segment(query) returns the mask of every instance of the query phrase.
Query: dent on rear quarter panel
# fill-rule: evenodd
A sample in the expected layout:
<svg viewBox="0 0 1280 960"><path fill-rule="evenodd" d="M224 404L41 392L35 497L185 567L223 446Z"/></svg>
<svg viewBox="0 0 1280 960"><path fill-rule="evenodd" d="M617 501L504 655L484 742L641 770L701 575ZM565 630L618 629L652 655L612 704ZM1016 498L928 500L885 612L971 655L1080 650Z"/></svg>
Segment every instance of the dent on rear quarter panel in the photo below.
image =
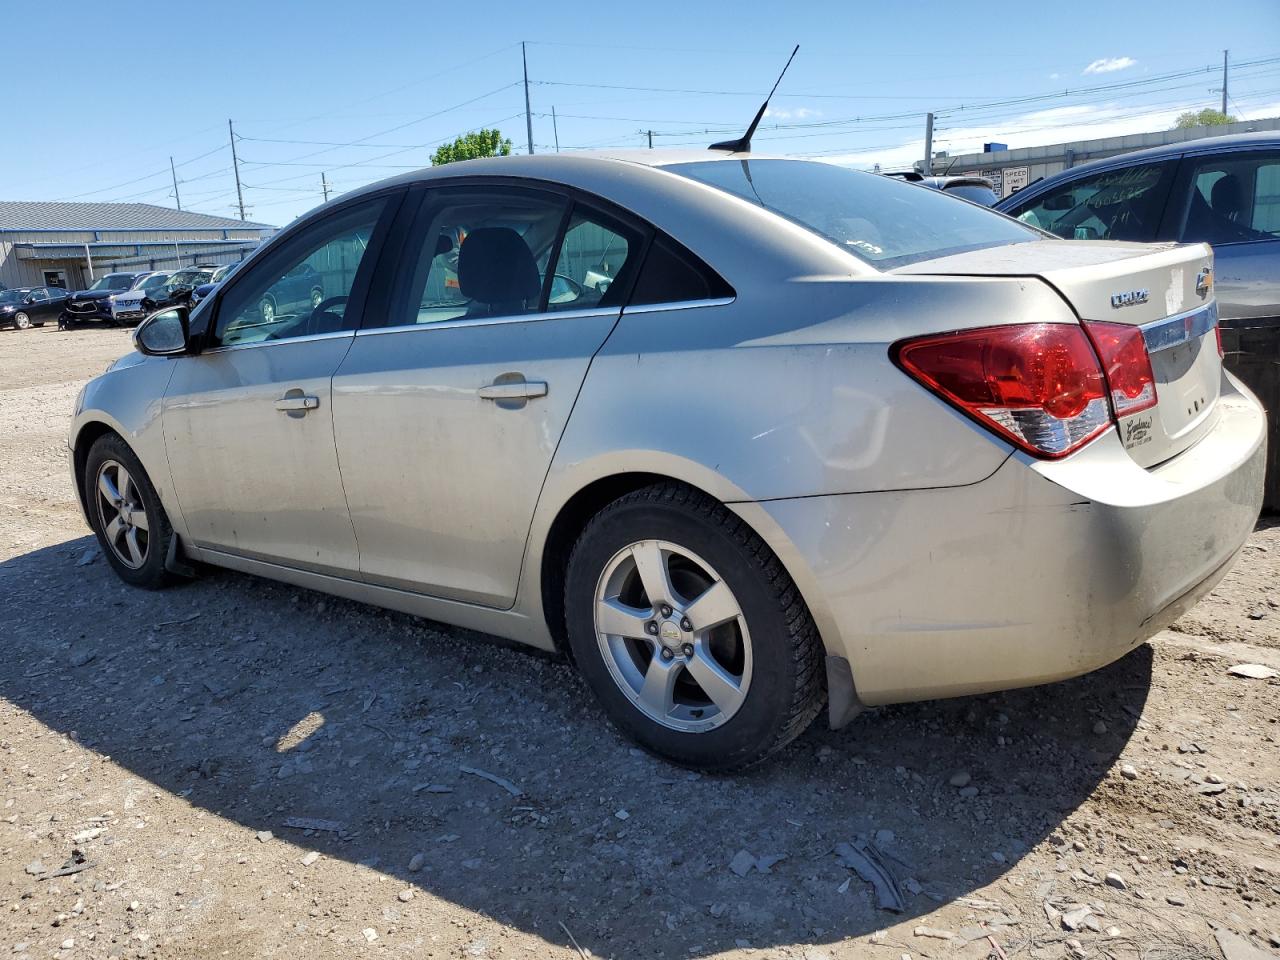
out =
<svg viewBox="0 0 1280 960"><path fill-rule="evenodd" d="M626 314L593 362L553 464L553 474L591 474L597 458L621 456L642 465L649 450L698 467L736 493L733 499L754 500L964 485L989 477L1009 455L1010 447L953 410L902 373L888 359L889 344L902 337L959 328L1032 320L1076 322L1060 299L1043 284L1022 279L882 278L863 280L797 279L723 306Z"/></svg>

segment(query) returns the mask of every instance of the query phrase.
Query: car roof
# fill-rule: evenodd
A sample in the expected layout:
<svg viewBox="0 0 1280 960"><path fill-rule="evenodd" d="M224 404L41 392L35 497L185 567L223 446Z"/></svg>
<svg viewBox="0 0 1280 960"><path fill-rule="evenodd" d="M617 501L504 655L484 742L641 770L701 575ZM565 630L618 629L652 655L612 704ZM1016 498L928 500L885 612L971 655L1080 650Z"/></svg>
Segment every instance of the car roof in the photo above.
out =
<svg viewBox="0 0 1280 960"><path fill-rule="evenodd" d="M1030 184L1025 191L1019 191L1003 199L998 206L1006 206L1014 197L1034 189L1037 194L1047 185L1074 178L1081 174L1150 161L1170 159L1189 154L1195 155L1212 152L1280 149L1280 131L1231 134L1176 142L1115 155L1071 167Z"/></svg>

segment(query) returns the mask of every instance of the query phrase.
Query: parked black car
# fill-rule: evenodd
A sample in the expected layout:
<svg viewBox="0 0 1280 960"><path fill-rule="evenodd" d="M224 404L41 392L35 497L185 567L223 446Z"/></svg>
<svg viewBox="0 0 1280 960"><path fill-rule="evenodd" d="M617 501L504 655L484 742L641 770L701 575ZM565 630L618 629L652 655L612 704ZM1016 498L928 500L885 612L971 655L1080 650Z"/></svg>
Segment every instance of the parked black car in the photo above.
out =
<svg viewBox="0 0 1280 960"><path fill-rule="evenodd" d="M106 274L96 280L88 289L74 292L67 297L59 319L59 326L65 327L78 322L115 322L110 299L115 294L133 289L154 275L153 271L137 272L119 272Z"/></svg>
<svg viewBox="0 0 1280 960"><path fill-rule="evenodd" d="M68 292L58 287L32 287L26 288L0 289L0 325L11 325L18 329L43 326L50 319L56 320L62 311Z"/></svg>
<svg viewBox="0 0 1280 960"><path fill-rule="evenodd" d="M194 306L193 295L197 289L207 284L214 283L229 271L231 265L209 264L202 264L180 270L172 274L162 289L145 301L148 312L179 306L190 307Z"/></svg>
<svg viewBox="0 0 1280 960"><path fill-rule="evenodd" d="M193 290L190 297L190 305L192 309L214 290L239 262L220 266L214 273L210 281L200 285Z"/></svg>
<svg viewBox="0 0 1280 960"><path fill-rule="evenodd" d="M890 176L942 191L985 206L994 206L998 199L991 182L985 178L968 175L933 175L927 176L915 172L889 173Z"/></svg>
<svg viewBox="0 0 1280 960"><path fill-rule="evenodd" d="M1114 157L1073 168L1034 183L997 204L995 209L1068 239L1207 242L1214 247L1214 285L1221 321L1226 367L1256 393L1270 414L1266 508L1280 511L1280 314L1280 132L1231 135L1176 143Z"/></svg>

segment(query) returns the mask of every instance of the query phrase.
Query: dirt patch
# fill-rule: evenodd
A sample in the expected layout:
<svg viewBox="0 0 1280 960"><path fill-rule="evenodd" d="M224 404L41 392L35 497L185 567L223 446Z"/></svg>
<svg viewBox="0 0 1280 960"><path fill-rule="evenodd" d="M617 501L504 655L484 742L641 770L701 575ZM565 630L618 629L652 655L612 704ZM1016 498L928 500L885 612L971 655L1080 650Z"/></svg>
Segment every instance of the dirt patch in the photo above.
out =
<svg viewBox="0 0 1280 960"><path fill-rule="evenodd" d="M1226 582L1166 635L1092 676L1035 690L874 710L836 734L816 726L774 762L739 777L700 777L653 760L613 733L570 667L469 633L222 571L156 595L123 588L100 557L84 564L91 542L76 509L62 444L78 385L128 346L124 331L0 331L0 612L6 655L0 681L0 950L31 957L582 957L669 957L987 957L992 936L1008 956L1219 957L1212 929L1221 925L1261 944L1280 933L1280 682L1229 677L1232 663L1277 656L1280 611L1249 618L1276 591L1280 529L1262 524ZM880 850L906 893L902 915L877 909L873 889L832 852L860 838Z"/></svg>

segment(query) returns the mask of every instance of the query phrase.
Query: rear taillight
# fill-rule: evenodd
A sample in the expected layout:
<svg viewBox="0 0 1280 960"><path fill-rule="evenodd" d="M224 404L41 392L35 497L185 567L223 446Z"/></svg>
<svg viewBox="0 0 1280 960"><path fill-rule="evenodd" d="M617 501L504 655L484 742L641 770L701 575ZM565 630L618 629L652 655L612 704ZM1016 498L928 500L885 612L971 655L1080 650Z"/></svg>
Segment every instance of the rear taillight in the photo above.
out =
<svg viewBox="0 0 1280 960"><path fill-rule="evenodd" d="M1107 430L1111 424L1107 387L1098 359L1083 329L1079 325L1038 323L999 326L924 337L898 342L890 355L904 371L976 421L1036 456L1054 458L1066 456Z"/></svg>
<svg viewBox="0 0 1280 960"><path fill-rule="evenodd" d="M1214 326L1214 331L1216 339L1218 353L1220 360L1225 358L1225 353L1222 336L1221 327L1219 323Z"/></svg>
<svg viewBox="0 0 1280 960"><path fill-rule="evenodd" d="M1118 418L1137 413L1156 405L1157 399L1154 375L1142 330L1132 325L1085 321L1084 327L1091 339L1101 362L1109 388L1113 408Z"/></svg>

